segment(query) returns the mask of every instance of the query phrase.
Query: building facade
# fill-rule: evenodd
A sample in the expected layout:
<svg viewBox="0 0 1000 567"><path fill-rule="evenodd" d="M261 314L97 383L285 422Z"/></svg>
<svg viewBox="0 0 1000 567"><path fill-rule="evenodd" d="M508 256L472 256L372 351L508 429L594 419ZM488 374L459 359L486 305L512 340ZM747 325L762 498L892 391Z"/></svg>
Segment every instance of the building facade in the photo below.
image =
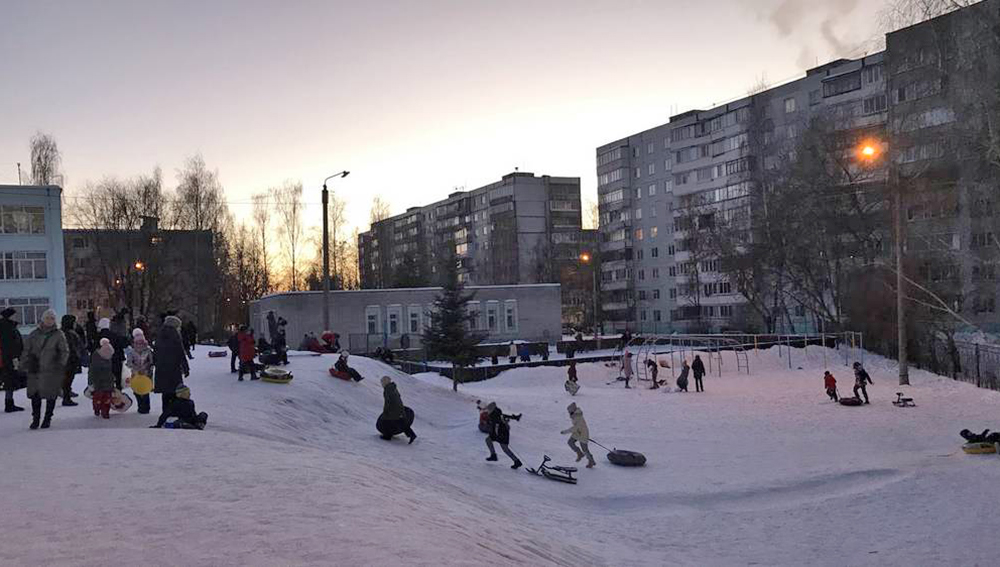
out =
<svg viewBox="0 0 1000 567"><path fill-rule="evenodd" d="M39 322L44 311L51 308L60 316L66 313L66 282L64 270L61 199L62 189L57 186L16 186L0 185L0 311L9 307L17 311L15 318L21 323L23 332L27 332Z"/></svg>
<svg viewBox="0 0 1000 567"><path fill-rule="evenodd" d="M331 330L340 334L342 347L366 350L359 345L399 348L403 340L415 349L421 345L421 334L430 321L429 314L442 288L430 288L330 291ZM470 286L465 288L476 295L468 307L474 318L470 329L486 335L485 343L514 340L557 341L561 336L561 291L558 283L503 286ZM251 325L259 331L267 329L266 318L269 310L288 321L286 332L289 344L294 348L307 332L319 334L323 331L322 292L288 292L269 295L251 303L249 310Z"/></svg>
<svg viewBox="0 0 1000 567"><path fill-rule="evenodd" d="M798 137L820 117L847 137L861 138L884 129L887 107L882 52L856 60L838 60L808 71L805 77L707 110L694 110L675 115L667 123L596 148L600 224L601 278L601 309L606 331L637 330L648 332L720 331L758 326L734 282L729 281L717 257L703 247L700 236L718 222L751 222L759 213L752 208L770 170L793 157ZM788 323L803 330L809 326L807 314L793 307Z"/></svg>
<svg viewBox="0 0 1000 567"><path fill-rule="evenodd" d="M214 257L214 238L211 231L159 230L157 218L146 217L139 230L73 229L63 231L65 246L66 295L69 312L82 319L90 310L102 317L127 307L134 315L142 314L153 318L168 310L176 310L196 323L201 330L214 329L219 312L222 282Z"/></svg>
<svg viewBox="0 0 1000 567"><path fill-rule="evenodd" d="M580 187L579 178L540 176L524 172L516 172L504 176L500 181L474 190L453 192L447 199L424 206L410 208L404 213L373 224L369 231L359 235L359 269L363 289L424 286L438 284L438 264L453 254L459 264L459 280L468 285L507 285L562 282L569 272L578 265L582 241ZM570 320L577 310L572 306L573 297L564 297L565 319ZM574 278L566 281L564 287L567 293L577 289Z"/></svg>

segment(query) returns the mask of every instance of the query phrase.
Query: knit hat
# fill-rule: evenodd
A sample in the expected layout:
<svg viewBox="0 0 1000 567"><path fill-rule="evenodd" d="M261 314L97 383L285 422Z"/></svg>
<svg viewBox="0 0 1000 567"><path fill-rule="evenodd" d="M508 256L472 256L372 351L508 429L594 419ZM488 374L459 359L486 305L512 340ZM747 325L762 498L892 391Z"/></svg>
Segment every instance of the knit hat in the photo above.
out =
<svg viewBox="0 0 1000 567"><path fill-rule="evenodd" d="M393 382L389 376L383 376L380 381L382 386L382 387L386 387L388 385Z"/></svg>
<svg viewBox="0 0 1000 567"><path fill-rule="evenodd" d="M181 325L181 320L177 317L172 315L168 316L164 319L164 324L172 327L176 329L180 329Z"/></svg>
<svg viewBox="0 0 1000 567"><path fill-rule="evenodd" d="M184 399L190 399L190 389L186 385L182 383L182 384L178 385L174 393L176 397Z"/></svg>
<svg viewBox="0 0 1000 567"><path fill-rule="evenodd" d="M138 337L143 337L144 339L144 331L140 328L136 328L132 331L132 335L133 339L137 338Z"/></svg>
<svg viewBox="0 0 1000 567"><path fill-rule="evenodd" d="M574 402L567 406L567 410L570 414L575 413L578 409L577 405Z"/></svg>
<svg viewBox="0 0 1000 567"><path fill-rule="evenodd" d="M113 355L115 351L108 338L102 338L100 341L100 347L98 348L98 352L101 357L109 360Z"/></svg>
<svg viewBox="0 0 1000 567"><path fill-rule="evenodd" d="M105 317L100 319L97 326L99 330L110 329L110 319Z"/></svg>
<svg viewBox="0 0 1000 567"><path fill-rule="evenodd" d="M495 402L489 402L485 408L486 410L491 412L497 408L497 407Z"/></svg>

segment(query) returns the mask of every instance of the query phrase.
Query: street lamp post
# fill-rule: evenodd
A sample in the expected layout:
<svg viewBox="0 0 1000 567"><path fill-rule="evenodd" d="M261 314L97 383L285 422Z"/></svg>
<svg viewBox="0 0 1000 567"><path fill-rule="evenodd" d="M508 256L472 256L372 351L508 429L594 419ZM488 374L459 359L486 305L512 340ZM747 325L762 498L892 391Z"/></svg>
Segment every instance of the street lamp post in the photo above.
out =
<svg viewBox="0 0 1000 567"><path fill-rule="evenodd" d="M328 206L329 196L327 182L331 179L339 177L342 178L346 177L350 172L345 170L324 179L322 191L322 200L323 212L322 216L323 242L323 332L330 330L329 294L330 290L329 253L328 212Z"/></svg>
<svg viewBox="0 0 1000 567"><path fill-rule="evenodd" d="M580 260L584 263L591 265L592 281L592 295L593 303L592 328L596 341L598 351L601 347L601 335L598 329L598 304L596 271L596 267L590 263L592 259L591 255L585 252L580 255Z"/></svg>

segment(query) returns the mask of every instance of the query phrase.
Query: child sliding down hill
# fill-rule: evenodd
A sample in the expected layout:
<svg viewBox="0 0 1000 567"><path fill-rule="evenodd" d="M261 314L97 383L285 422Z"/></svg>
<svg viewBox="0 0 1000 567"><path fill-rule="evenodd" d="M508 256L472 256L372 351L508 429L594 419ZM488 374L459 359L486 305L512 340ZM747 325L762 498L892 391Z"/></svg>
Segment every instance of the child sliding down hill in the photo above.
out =
<svg viewBox="0 0 1000 567"><path fill-rule="evenodd" d="M175 396L159 418L156 424L149 427L154 428L197 429L202 430L206 427L208 417L206 413L197 413L194 402L190 399L190 390L186 385L182 384L175 389Z"/></svg>

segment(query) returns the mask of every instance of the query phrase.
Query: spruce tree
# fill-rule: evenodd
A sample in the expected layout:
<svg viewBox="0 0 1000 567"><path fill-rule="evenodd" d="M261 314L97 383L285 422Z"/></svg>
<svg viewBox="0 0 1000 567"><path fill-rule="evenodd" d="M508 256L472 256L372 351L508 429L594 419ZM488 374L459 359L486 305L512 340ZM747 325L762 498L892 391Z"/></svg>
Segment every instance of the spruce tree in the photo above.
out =
<svg viewBox="0 0 1000 567"><path fill-rule="evenodd" d="M457 261L453 257L441 264L443 291L435 300L434 309L430 316L430 324L423 333L422 342L429 358L447 361L452 364L453 390L457 391L459 369L474 365L482 358L478 355L477 346L484 336L469 329L473 316L468 313L467 306L475 293L466 293L463 284L458 280Z"/></svg>

